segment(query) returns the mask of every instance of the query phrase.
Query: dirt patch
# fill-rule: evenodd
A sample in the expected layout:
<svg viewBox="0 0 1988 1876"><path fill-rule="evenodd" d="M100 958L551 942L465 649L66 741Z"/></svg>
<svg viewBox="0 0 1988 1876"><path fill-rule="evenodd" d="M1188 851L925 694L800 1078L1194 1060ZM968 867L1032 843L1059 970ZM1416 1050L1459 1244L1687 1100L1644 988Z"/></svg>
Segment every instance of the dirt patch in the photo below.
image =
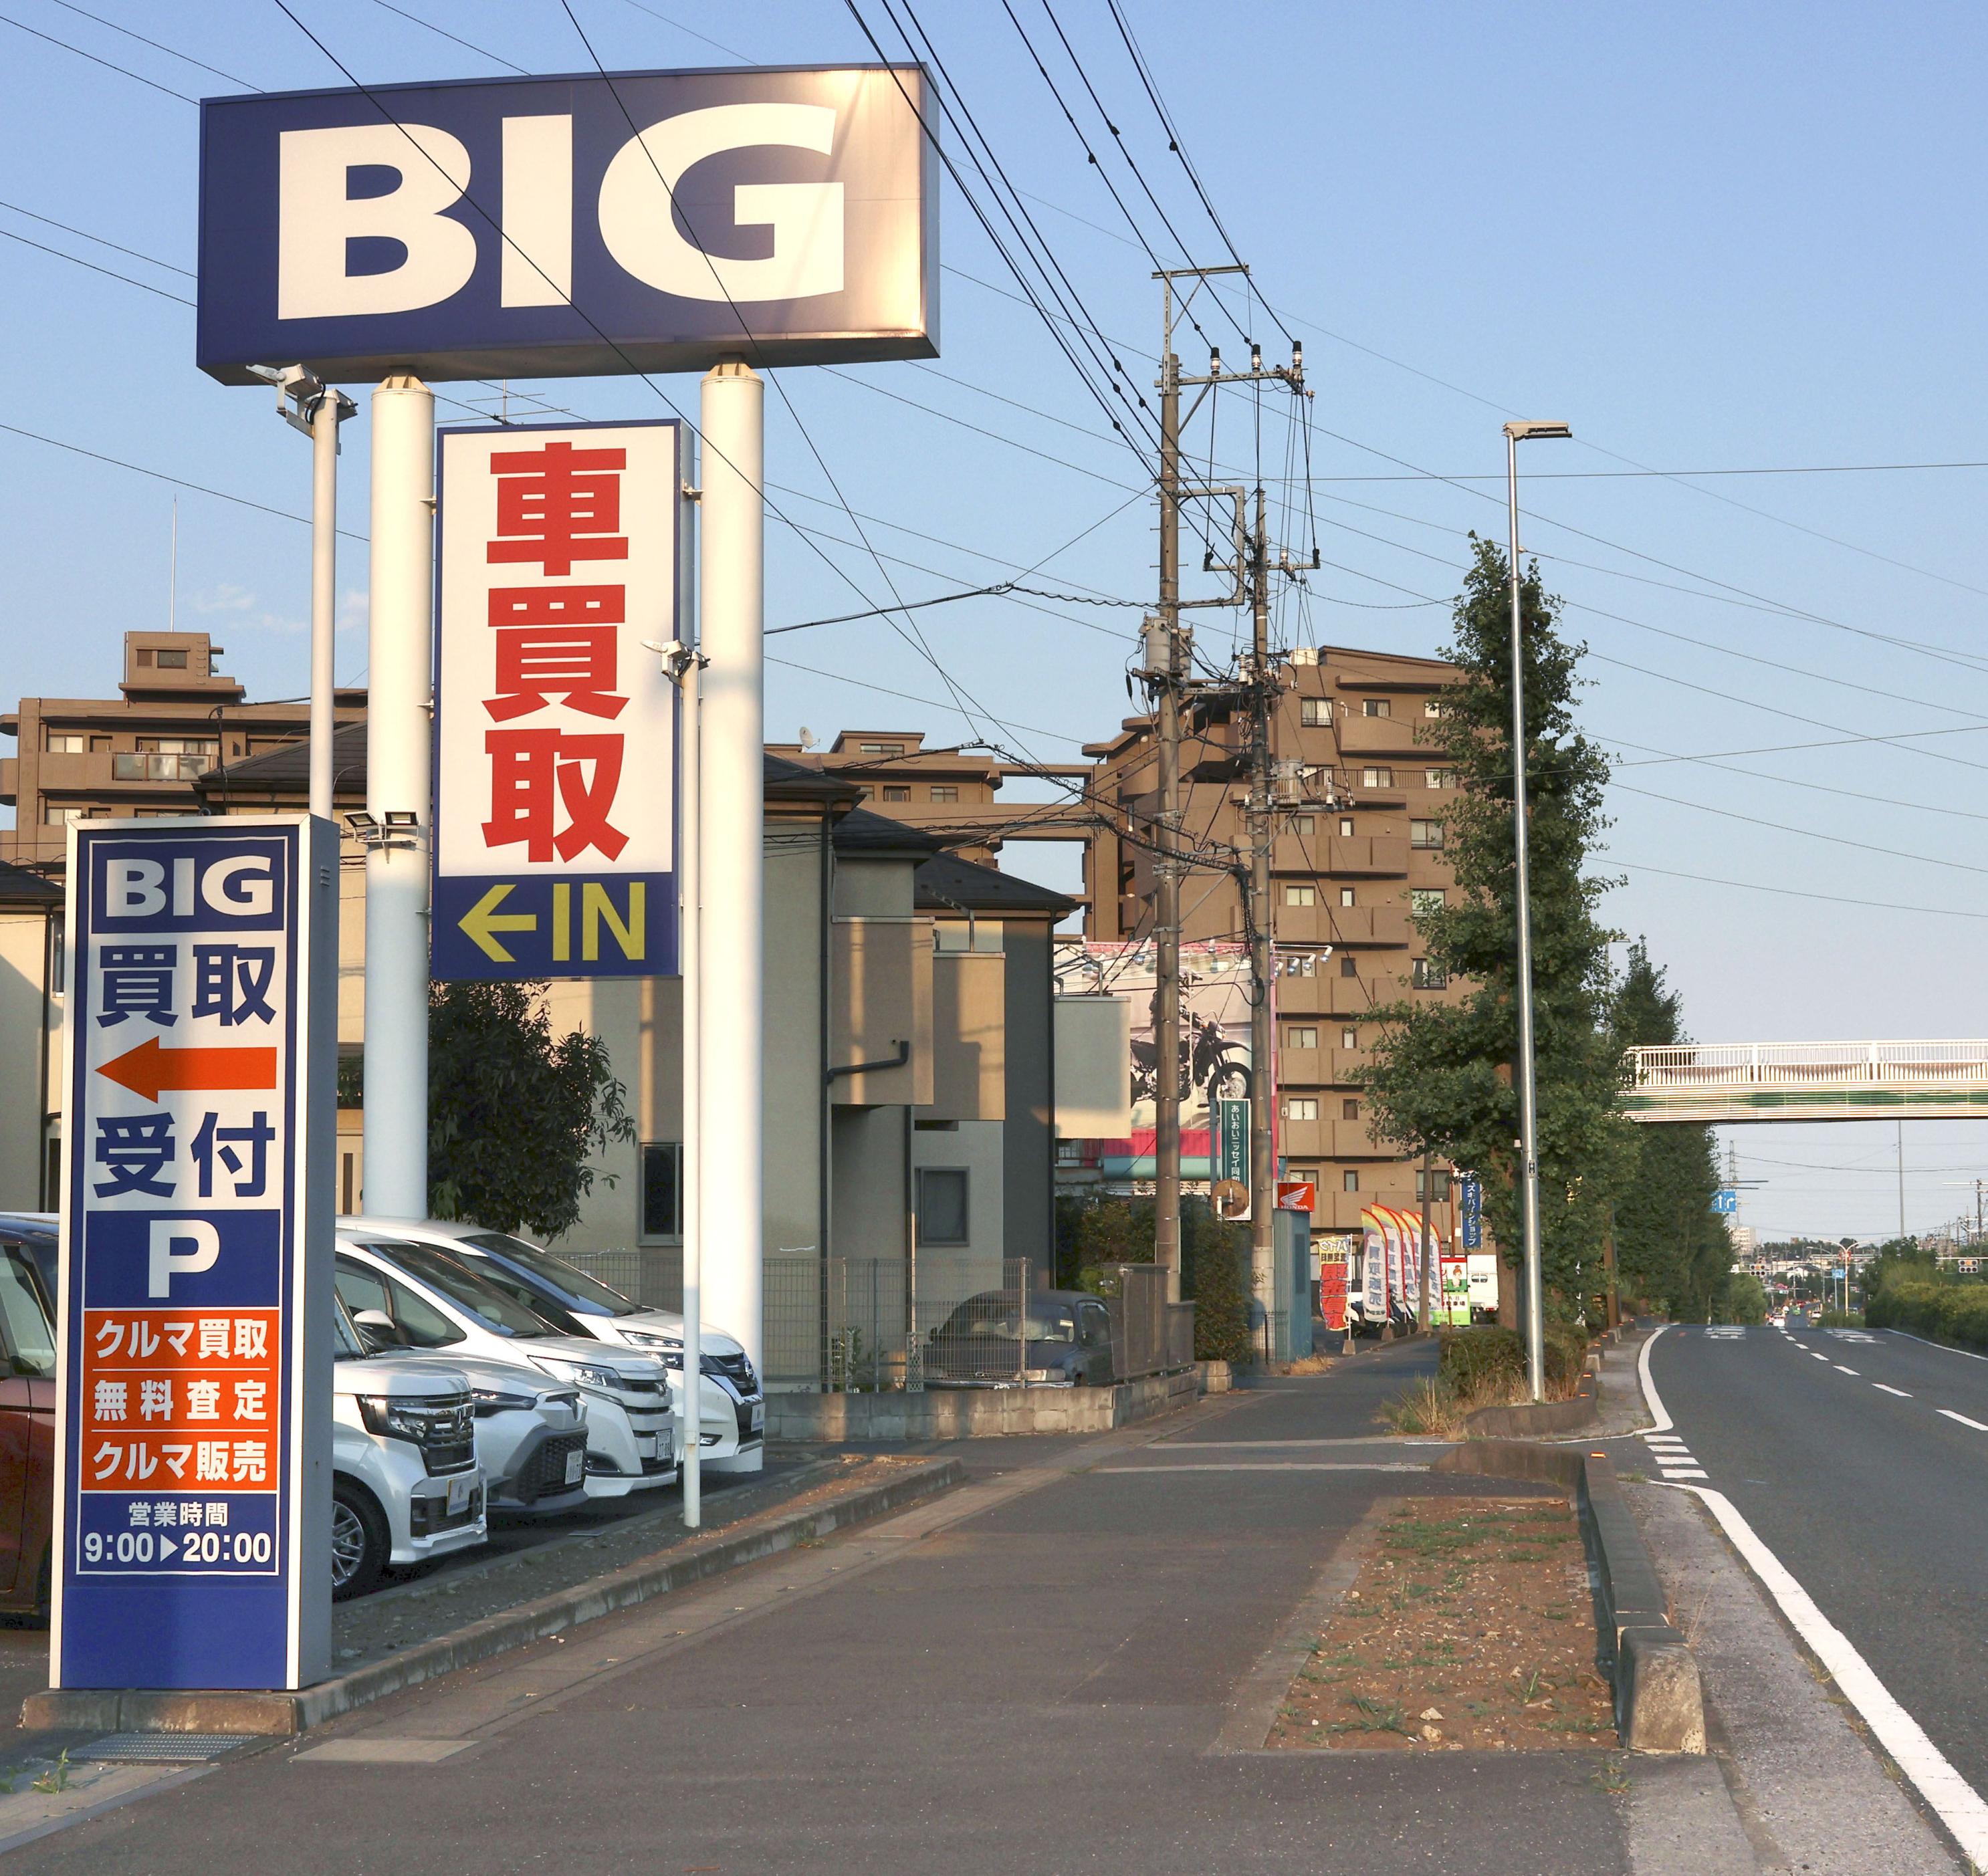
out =
<svg viewBox="0 0 1988 1876"><path fill-rule="evenodd" d="M1562 1501L1427 1498L1405 1505L1381 1526L1374 1550L1314 1645L1310 1660L1294 1679L1266 1743L1271 1746L1375 1749L1557 1749L1616 1744L1610 1686L1595 1666L1597 1643L1584 1549L1574 1512Z"/></svg>

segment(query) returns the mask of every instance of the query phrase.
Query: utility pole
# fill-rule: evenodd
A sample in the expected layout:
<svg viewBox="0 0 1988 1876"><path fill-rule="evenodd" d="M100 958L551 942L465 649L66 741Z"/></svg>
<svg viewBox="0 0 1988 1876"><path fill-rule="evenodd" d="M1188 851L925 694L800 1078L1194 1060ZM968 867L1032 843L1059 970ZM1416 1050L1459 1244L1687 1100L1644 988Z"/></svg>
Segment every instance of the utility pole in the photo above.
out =
<svg viewBox="0 0 1988 1876"><path fill-rule="evenodd" d="M1179 640L1180 374L1173 346L1174 299L1172 276L1163 274L1163 342L1160 362L1158 665L1148 651L1148 681L1157 688L1159 801L1155 890L1155 1261L1165 1273L1168 1301L1180 1300L1183 1265L1180 1222L1180 1033L1179 978L1180 918L1178 871L1180 698Z"/></svg>
<svg viewBox="0 0 1988 1876"><path fill-rule="evenodd" d="M1265 493L1260 485L1256 491L1250 585L1253 614L1252 665L1249 691L1253 761L1249 806L1251 859L1248 922L1252 982L1251 1171L1252 1288L1269 1309L1274 1299L1274 958L1271 873L1275 793L1270 714L1277 683L1269 647L1269 555Z"/></svg>

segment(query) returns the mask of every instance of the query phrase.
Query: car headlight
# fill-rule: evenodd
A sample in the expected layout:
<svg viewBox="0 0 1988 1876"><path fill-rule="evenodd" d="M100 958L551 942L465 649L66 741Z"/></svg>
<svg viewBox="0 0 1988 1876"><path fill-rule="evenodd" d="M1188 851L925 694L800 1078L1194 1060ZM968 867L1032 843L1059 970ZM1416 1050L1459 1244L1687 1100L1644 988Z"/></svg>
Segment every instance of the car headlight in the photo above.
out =
<svg viewBox="0 0 1988 1876"><path fill-rule="evenodd" d="M392 1438L424 1446L434 1438L434 1425L431 1402L400 1401L390 1396L356 1396L362 1421L367 1431L377 1436Z"/></svg>
<svg viewBox="0 0 1988 1876"><path fill-rule="evenodd" d="M663 1334L648 1331L624 1330L623 1333L625 1340L632 1344L644 1347L680 1347L681 1344Z"/></svg>
<svg viewBox="0 0 1988 1876"><path fill-rule="evenodd" d="M471 1391L475 1412L478 1417L486 1417L505 1411L532 1411L536 1405L535 1397L492 1388L477 1388Z"/></svg>
<svg viewBox="0 0 1988 1876"><path fill-rule="evenodd" d="M578 1385L614 1393L622 1391L621 1378L614 1370L583 1362L546 1357L533 1357L534 1362L543 1369Z"/></svg>

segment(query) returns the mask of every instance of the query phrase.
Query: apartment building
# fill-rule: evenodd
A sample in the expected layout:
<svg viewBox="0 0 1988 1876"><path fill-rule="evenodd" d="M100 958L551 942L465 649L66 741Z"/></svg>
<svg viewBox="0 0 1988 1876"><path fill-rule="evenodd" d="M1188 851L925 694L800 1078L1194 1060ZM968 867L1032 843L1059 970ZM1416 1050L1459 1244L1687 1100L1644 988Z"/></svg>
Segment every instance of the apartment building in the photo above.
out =
<svg viewBox="0 0 1988 1876"><path fill-rule="evenodd" d="M1443 816L1453 784L1441 752L1438 695L1456 673L1440 661L1328 646L1297 650L1283 668L1271 735L1280 806L1273 855L1278 1154L1286 1177L1316 1185L1315 1230L1357 1232L1363 1207L1379 1204L1415 1211L1422 1195L1420 1163L1374 1138L1357 1077L1374 1038L1374 1009L1401 999L1452 1000L1460 993L1426 955L1412 917L1455 890L1444 850ZM1247 720L1219 696L1202 696L1188 707L1181 763L1183 845L1200 858L1182 887L1182 938L1189 943L1245 939L1241 891L1222 850L1246 850ZM1138 941L1151 935L1155 881L1150 834L1158 810L1155 724L1141 715L1084 752L1095 760L1094 793L1128 815L1134 839L1107 826L1094 830L1087 852L1087 938L1104 942ZM1432 1181L1432 1219L1447 1238L1453 1230L1448 1170L1439 1167Z"/></svg>
<svg viewBox="0 0 1988 1876"><path fill-rule="evenodd" d="M225 651L203 632L136 632L123 634L123 674L115 698L34 698L0 716L0 735L15 739L16 752L0 759L0 804L15 809L15 826L0 831L0 859L33 867L60 864L66 850L66 826L73 820L121 816L154 816L199 812L193 783L206 770L282 747L308 733L307 701L251 702L241 684L215 668ZM365 691L358 688L336 693L336 715L343 722L363 714Z"/></svg>

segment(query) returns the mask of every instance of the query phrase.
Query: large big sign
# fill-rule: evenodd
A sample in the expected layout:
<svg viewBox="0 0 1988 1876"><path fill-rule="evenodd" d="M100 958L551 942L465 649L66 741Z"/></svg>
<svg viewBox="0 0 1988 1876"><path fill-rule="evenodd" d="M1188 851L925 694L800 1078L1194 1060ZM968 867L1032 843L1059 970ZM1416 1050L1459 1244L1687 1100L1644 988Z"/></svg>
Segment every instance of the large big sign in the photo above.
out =
<svg viewBox="0 0 1988 1876"><path fill-rule="evenodd" d="M677 695L654 648L678 636L679 431L673 421L621 424L448 429L441 432L432 972L440 979L671 975L678 969L675 865Z"/></svg>
<svg viewBox="0 0 1988 1876"><path fill-rule="evenodd" d="M928 357L937 354L937 194L931 140L935 106L918 66L721 70L512 79L226 97L202 103L198 362L223 382L252 382L251 365L300 361L328 379L374 378L407 370L433 380L697 370L729 356L770 365Z"/></svg>
<svg viewBox="0 0 1988 1876"><path fill-rule="evenodd" d="M329 1667L332 1162L335 1121L336 840L328 823L287 816L128 823L73 828L68 868L67 1189L63 1208L52 1682L56 1687L294 1688L323 1677ZM313 1214L323 1222L323 1241L306 1241Z"/></svg>

